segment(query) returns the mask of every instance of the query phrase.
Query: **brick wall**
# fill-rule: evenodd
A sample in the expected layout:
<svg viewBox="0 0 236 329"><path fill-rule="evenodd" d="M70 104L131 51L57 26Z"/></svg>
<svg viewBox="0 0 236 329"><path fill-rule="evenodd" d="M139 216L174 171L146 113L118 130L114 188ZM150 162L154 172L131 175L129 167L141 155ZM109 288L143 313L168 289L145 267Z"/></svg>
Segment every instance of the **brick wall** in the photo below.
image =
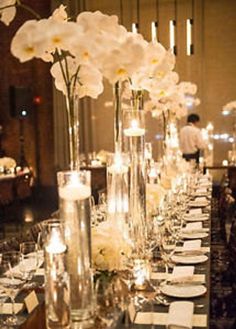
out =
<svg viewBox="0 0 236 329"><path fill-rule="evenodd" d="M45 186L54 184L54 161L53 138L52 92L51 77L49 71L49 64L43 62L39 60L33 60L22 64L10 54L10 42L16 31L24 21L33 18L30 14L22 9L18 9L16 17L8 28L0 22L0 115L0 124L2 124L4 132L2 144L7 156L13 157L18 161L20 152L19 137L19 120L10 115L9 96L9 86L31 86L34 96L40 96L42 101L40 105L33 106L31 112L28 117L24 119L25 155L26 159L33 168L40 184ZM24 0L24 2L31 6L43 17L49 16L50 12L50 1L46 0Z"/></svg>

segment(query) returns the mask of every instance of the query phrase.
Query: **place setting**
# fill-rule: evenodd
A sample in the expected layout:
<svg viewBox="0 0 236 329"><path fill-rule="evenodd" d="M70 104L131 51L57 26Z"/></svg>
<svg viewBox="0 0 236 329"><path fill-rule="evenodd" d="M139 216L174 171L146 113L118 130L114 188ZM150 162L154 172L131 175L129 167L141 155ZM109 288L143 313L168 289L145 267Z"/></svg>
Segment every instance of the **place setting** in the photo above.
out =
<svg viewBox="0 0 236 329"><path fill-rule="evenodd" d="M209 233L209 228L204 228L202 222L197 221L199 222L187 223L186 226L183 228L182 229L180 235L182 239L199 239L208 237Z"/></svg>
<svg viewBox="0 0 236 329"><path fill-rule="evenodd" d="M207 290L205 284L205 275L194 275L194 266L174 266L172 274L169 275L167 279L160 284L160 289L161 293L170 297L181 298L192 298L201 296L205 294Z"/></svg>
<svg viewBox="0 0 236 329"><path fill-rule="evenodd" d="M182 247L176 248L174 253L171 259L174 263L187 264L197 264L206 262L208 260L208 256L206 255L207 251L207 249L201 247L201 240L191 240L189 241L185 241Z"/></svg>
<svg viewBox="0 0 236 329"><path fill-rule="evenodd" d="M185 215L184 213L184 217L183 217L186 222L192 222L205 221L209 220L210 215L211 214L202 212L202 208L191 208L193 209L189 209L189 210Z"/></svg>

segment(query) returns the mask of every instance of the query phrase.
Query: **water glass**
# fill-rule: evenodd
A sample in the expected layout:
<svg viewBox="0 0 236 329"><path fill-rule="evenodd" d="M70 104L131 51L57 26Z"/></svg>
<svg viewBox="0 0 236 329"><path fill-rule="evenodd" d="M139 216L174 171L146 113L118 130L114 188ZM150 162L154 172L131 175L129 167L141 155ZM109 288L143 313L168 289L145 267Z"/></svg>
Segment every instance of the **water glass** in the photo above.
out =
<svg viewBox="0 0 236 329"><path fill-rule="evenodd" d="M5 325L10 326L14 326L22 324L25 320L25 318L21 316L16 315L15 310L15 299L20 290L23 286L25 282L22 278L21 274L19 271L19 265L21 261L21 256L20 252L11 251L13 252L7 252L2 255L2 260L0 266L0 285L7 296L10 297L12 305L12 315L7 317L7 318L4 322Z"/></svg>
<svg viewBox="0 0 236 329"><path fill-rule="evenodd" d="M33 277L38 267L39 263L37 248L37 244L33 241L29 241L31 242L24 242L20 244L20 251L22 256L22 260L20 263L20 269L23 275L24 280L28 281L32 280Z"/></svg>

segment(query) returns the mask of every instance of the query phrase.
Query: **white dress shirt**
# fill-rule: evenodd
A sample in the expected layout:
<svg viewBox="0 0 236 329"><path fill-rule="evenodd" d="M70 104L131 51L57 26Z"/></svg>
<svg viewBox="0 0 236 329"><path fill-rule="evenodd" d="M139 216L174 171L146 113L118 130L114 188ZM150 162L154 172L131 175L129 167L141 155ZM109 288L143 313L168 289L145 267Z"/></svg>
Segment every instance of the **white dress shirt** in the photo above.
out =
<svg viewBox="0 0 236 329"><path fill-rule="evenodd" d="M200 129L190 123L182 128L180 131L180 148L183 154L193 154L200 150L205 149L206 145L202 137Z"/></svg>

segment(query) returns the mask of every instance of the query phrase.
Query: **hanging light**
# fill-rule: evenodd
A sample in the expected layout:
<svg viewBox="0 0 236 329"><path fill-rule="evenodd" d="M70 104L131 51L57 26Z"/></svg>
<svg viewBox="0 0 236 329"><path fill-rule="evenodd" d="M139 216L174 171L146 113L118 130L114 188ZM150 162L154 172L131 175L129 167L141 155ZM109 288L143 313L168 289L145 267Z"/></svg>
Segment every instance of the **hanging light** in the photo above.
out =
<svg viewBox="0 0 236 329"><path fill-rule="evenodd" d="M132 32L134 33L138 33L139 27L140 18L139 5L139 0L137 0L136 6L137 10L137 19L136 23L134 23L136 22L132 23Z"/></svg>
<svg viewBox="0 0 236 329"><path fill-rule="evenodd" d="M138 23L132 23L132 32L134 33L138 33Z"/></svg>
<svg viewBox="0 0 236 329"><path fill-rule="evenodd" d="M191 18L188 18L186 21L186 52L187 56L191 56L193 53L193 26L194 8L194 0L192 0L191 7L192 9Z"/></svg>
<svg viewBox="0 0 236 329"><path fill-rule="evenodd" d="M152 23L151 21L151 34L153 44L155 42L157 42L157 33L158 23L157 21L153 21Z"/></svg>
<svg viewBox="0 0 236 329"><path fill-rule="evenodd" d="M170 20L169 23L169 45L172 53L175 54L176 54L176 48L175 31L176 24L175 20Z"/></svg>
<svg viewBox="0 0 236 329"><path fill-rule="evenodd" d="M193 49L192 36L193 20L194 19L187 19L186 22L186 41L187 47L186 52L187 50L187 55L189 56L193 54Z"/></svg>
<svg viewBox="0 0 236 329"><path fill-rule="evenodd" d="M158 31L159 15L159 0L156 0L156 21L152 21L151 24L151 32L152 42L154 43L158 41Z"/></svg>
<svg viewBox="0 0 236 329"><path fill-rule="evenodd" d="M174 19L173 19L169 21L169 42L170 48L172 53L176 55L177 54L176 39L176 30L177 12L177 0L175 0L174 5Z"/></svg>

